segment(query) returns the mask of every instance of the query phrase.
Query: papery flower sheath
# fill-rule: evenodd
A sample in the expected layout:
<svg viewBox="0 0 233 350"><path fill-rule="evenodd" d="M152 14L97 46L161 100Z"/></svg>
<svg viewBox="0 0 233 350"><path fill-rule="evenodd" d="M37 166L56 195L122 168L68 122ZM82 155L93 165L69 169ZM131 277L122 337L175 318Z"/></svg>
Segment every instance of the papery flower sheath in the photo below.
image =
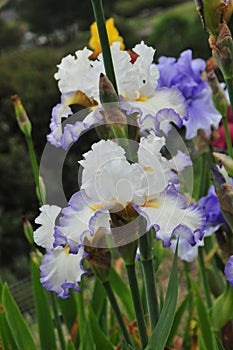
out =
<svg viewBox="0 0 233 350"><path fill-rule="evenodd" d="M206 66L205 61L201 59L192 59L192 50L185 50L180 56L178 60L172 57L163 57L159 58L158 68L160 72L159 87L172 87L176 86L183 95L186 101L187 107L187 119L184 120L184 124L186 128L186 139L196 138L198 129L203 129L208 137L211 132L211 125L217 128L221 120L221 116L214 106L211 95L211 91L207 81L204 81L201 74L205 70Z"/></svg>
<svg viewBox="0 0 233 350"><path fill-rule="evenodd" d="M179 127L183 126L183 120L186 116L186 107L184 98L180 91L175 87L158 87L159 72L157 67L153 62L155 50L142 42L134 47L133 51L137 56L136 60L132 63L130 54L126 51L120 50L120 42L114 42L111 47L111 51L119 94L122 102L127 113L139 112L138 123L142 129L153 129L159 134L161 130L168 133L171 121ZM92 55L92 51L85 48L82 50L76 51L74 56L70 55L64 57L58 67L58 72L54 75L58 82L58 86L62 94L60 103L53 108L50 126L51 132L48 136L48 141L57 147L61 146L67 149L72 141L76 141L79 137L82 131L89 128L94 125L104 124L103 115L98 112L100 108L96 110L97 103L101 107L99 99L99 79L100 73L106 74L101 53L95 61L88 58ZM69 124L62 131L61 122L72 114L72 104L79 104L87 107L91 107L90 113L84 120L73 125Z"/></svg>

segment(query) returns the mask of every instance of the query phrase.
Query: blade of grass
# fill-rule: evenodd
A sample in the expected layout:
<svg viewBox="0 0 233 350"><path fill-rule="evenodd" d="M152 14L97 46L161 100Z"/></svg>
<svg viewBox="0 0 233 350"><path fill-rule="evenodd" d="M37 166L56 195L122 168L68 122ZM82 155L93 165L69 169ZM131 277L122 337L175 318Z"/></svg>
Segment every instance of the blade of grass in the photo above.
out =
<svg viewBox="0 0 233 350"><path fill-rule="evenodd" d="M183 301L177 310L175 316L171 331L168 339L167 344L171 346L174 338L177 333L180 323L186 309L188 304L190 301L190 294L188 294Z"/></svg>
<svg viewBox="0 0 233 350"><path fill-rule="evenodd" d="M113 290L118 296L123 304L130 320L134 320L135 316L134 309L130 292L126 282L125 283L119 275L118 275L114 269L111 269L110 276L110 283Z"/></svg>
<svg viewBox="0 0 233 350"><path fill-rule="evenodd" d="M7 284L4 284L2 294L2 299L3 307L5 311L6 319L10 328L16 344L19 349L28 350L37 350L36 346L28 325L22 315L16 303L11 294Z"/></svg>
<svg viewBox="0 0 233 350"><path fill-rule="evenodd" d="M202 297L199 291L197 283L190 277L190 279L193 289L194 290L196 295L195 302L196 307L197 311L198 322L201 334L199 335L201 338L200 342L203 339L204 344L207 350L208 349L217 350L214 333L212 327L211 321L209 315L207 307L203 301Z"/></svg>
<svg viewBox="0 0 233 350"><path fill-rule="evenodd" d="M112 350L114 349L114 347L108 339L105 334L100 327L99 323L93 310L91 304L89 304L89 323L91 330L93 339L97 349Z"/></svg>
<svg viewBox="0 0 233 350"><path fill-rule="evenodd" d="M38 266L32 258L31 260L31 269L32 275L33 291L36 308L36 312L37 322L39 329L39 333L40 343L41 349L52 350L56 349L56 345L54 329L48 298L48 296L45 289L40 282L40 272Z"/></svg>

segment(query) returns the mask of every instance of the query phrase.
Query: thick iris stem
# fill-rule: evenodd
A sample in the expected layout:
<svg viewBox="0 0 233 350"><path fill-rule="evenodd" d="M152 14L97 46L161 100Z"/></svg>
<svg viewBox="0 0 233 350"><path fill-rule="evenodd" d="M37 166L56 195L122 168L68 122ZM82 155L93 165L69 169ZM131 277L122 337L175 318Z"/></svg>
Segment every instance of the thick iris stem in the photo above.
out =
<svg viewBox="0 0 233 350"><path fill-rule="evenodd" d="M112 307L117 320L120 327L123 335L127 344L129 345L133 345L133 343L127 329L120 310L116 299L111 287L110 283L107 281L103 283L103 285L107 294L107 295Z"/></svg>
<svg viewBox="0 0 233 350"><path fill-rule="evenodd" d="M205 295L208 308L210 308L212 304L210 290L206 273L206 270L204 262L203 252L203 248L199 246L198 251L198 260L201 277L203 283L204 293ZM196 198L200 198L205 195L206 185L206 179L208 167L208 154L204 153L201 157L200 169L199 170L201 175L199 185L198 193L198 197Z"/></svg>
<svg viewBox="0 0 233 350"><path fill-rule="evenodd" d="M27 136L26 138L29 154L31 162L33 172L34 176L35 183L36 185L38 198L40 205L44 205L42 197L40 194L39 174L38 164L37 161L34 147L33 142L31 136Z"/></svg>
<svg viewBox="0 0 233 350"><path fill-rule="evenodd" d="M158 320L159 314L158 302L157 297L155 282L154 269L153 264L153 260L145 260L141 262L142 265L143 277L145 285L146 295L149 314L151 331L153 331Z"/></svg>
<svg viewBox="0 0 233 350"><path fill-rule="evenodd" d="M113 85L116 92L117 94L118 92L116 80L111 54L109 43L108 36L105 23L105 19L104 14L102 0L91 0L94 14L98 30L101 45L106 75Z"/></svg>
<svg viewBox="0 0 233 350"><path fill-rule="evenodd" d="M131 293L134 306L137 323L138 327L139 335L141 342L141 346L144 350L147 345L148 341L148 337L146 323L145 321L143 307L140 295L135 269L135 264L130 264L132 265L126 265L127 273L130 286Z"/></svg>
<svg viewBox="0 0 233 350"><path fill-rule="evenodd" d="M65 339L62 329L57 306L55 294L51 293L51 299L53 312L55 320L58 333L58 336L61 347L61 350L66 350L66 346Z"/></svg>
<svg viewBox="0 0 233 350"><path fill-rule="evenodd" d="M143 278L144 280L146 293L148 310L149 314L151 331L153 330L158 320L159 314L158 300L157 297L155 277L153 261L152 247L152 243L150 239L150 233L146 233L141 237L139 239L140 258L143 274Z"/></svg>
<svg viewBox="0 0 233 350"><path fill-rule="evenodd" d="M198 164L198 169L200 176L197 191L197 200L206 195L207 189L208 189L210 185L209 180L209 172L210 164L209 153L205 152L200 156L200 160Z"/></svg>
<svg viewBox="0 0 233 350"><path fill-rule="evenodd" d="M231 139L228 126L227 116L223 116L223 123L225 134L227 146L228 153L231 158L233 158L233 152ZM227 79L225 80L229 96L232 110L233 110L233 79Z"/></svg>

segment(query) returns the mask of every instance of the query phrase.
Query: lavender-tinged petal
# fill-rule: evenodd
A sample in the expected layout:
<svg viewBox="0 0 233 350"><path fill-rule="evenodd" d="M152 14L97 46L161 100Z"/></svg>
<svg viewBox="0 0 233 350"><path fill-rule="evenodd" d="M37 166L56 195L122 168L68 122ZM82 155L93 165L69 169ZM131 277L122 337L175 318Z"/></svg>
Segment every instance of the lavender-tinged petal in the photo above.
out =
<svg viewBox="0 0 233 350"><path fill-rule="evenodd" d="M91 206L89 205L95 204L91 202L91 198L90 198L86 195L85 191L81 190L73 194L68 203L71 208L75 211L79 211L84 210L86 206ZM67 209L63 209L63 211L65 210Z"/></svg>
<svg viewBox="0 0 233 350"><path fill-rule="evenodd" d="M196 206L185 206L185 201L180 194L176 193L174 185L170 189L159 195L152 200L148 202L138 210L138 208L134 207L138 212L146 218L148 225L148 229L154 225L158 225L160 229L156 234L157 238L163 241L163 246L170 246L170 241L174 233L174 229L180 225L184 225L191 231L194 237L194 233L197 229L204 230L205 226L205 218L204 214L202 210ZM194 243L194 239L192 242Z"/></svg>
<svg viewBox="0 0 233 350"><path fill-rule="evenodd" d="M85 191L79 191L72 196L69 202L69 207L64 208L62 211L62 215L60 219L60 226L57 226L56 229L55 238L58 245L61 240L61 237L64 237L65 241L71 246L72 251L75 251L76 247L80 244L83 233L89 230L88 226L90 218L92 217L95 212L91 207L91 203L88 203L88 199L84 192Z"/></svg>
<svg viewBox="0 0 233 350"><path fill-rule="evenodd" d="M89 228L92 235L100 228L101 228L104 230L105 234L109 234L111 233L110 224L110 219L111 219L109 214L108 209L99 209L101 210L96 210L91 218L90 217L89 224Z"/></svg>
<svg viewBox="0 0 233 350"><path fill-rule="evenodd" d="M169 164L171 169L175 170L177 172L183 172L187 166L192 166L192 162L190 156L183 152L179 150L178 151L175 157L174 155L170 161L169 159Z"/></svg>
<svg viewBox="0 0 233 350"><path fill-rule="evenodd" d="M82 132L87 128L83 122L78 121L74 124L66 124L66 126L64 128L63 134L61 137L61 145L63 148L63 149L67 150L70 145L78 140Z"/></svg>
<svg viewBox="0 0 233 350"><path fill-rule="evenodd" d="M169 89L165 87L166 88L160 88L156 89L152 95L144 100L132 101L127 101L123 104L127 114L138 113L140 117L139 122L140 126L144 129L151 129L155 130L154 119L156 115L160 110L165 109L172 109L183 118L187 116L186 109L186 104L185 100L183 96L175 86Z"/></svg>
<svg viewBox="0 0 233 350"><path fill-rule="evenodd" d="M178 255L180 258L180 259L191 263L198 254L198 247L204 245L204 243L203 241L199 241L195 246L191 246L187 240L182 238L179 238L178 248ZM176 239L172 239L170 249L175 253L177 242L178 240Z"/></svg>
<svg viewBox="0 0 233 350"><path fill-rule="evenodd" d="M58 104L52 109L52 115L51 122L52 122L56 125L61 125L62 120L67 118L68 116L73 114L71 108L63 102ZM62 95L61 98L62 100Z"/></svg>
<svg viewBox="0 0 233 350"><path fill-rule="evenodd" d="M182 237L183 239L187 240L188 243L192 246L194 246L196 243L195 237L193 233L187 226L181 224L176 227L175 228L172 232L172 237L174 236L178 237Z"/></svg>
<svg viewBox="0 0 233 350"><path fill-rule="evenodd" d="M176 203L176 204L179 208L184 209L188 206L186 198L181 194L178 191L175 185L173 184L172 184L168 186L163 194L165 198L167 198L172 201Z"/></svg>
<svg viewBox="0 0 233 350"><path fill-rule="evenodd" d="M60 234L59 229L59 227L55 227L54 233L54 237L53 248L55 248L59 246L64 247L67 245L67 237L63 236L65 235Z"/></svg>
<svg viewBox="0 0 233 350"><path fill-rule="evenodd" d="M71 288L78 292L79 289L78 284L81 280L82 275L86 272L82 269L83 249L84 248L80 248L77 254L71 254L64 248L59 247L48 252L42 259L42 263L40 268L41 272L41 278L40 280L42 284L47 290L57 292L58 297L65 298L69 296L69 292L68 289Z"/></svg>
<svg viewBox="0 0 233 350"><path fill-rule="evenodd" d="M61 136L61 147L65 150L67 150L71 144L72 144L73 140L71 132L71 130L73 126L69 124L68 124L64 127L63 134Z"/></svg>
<svg viewBox="0 0 233 350"><path fill-rule="evenodd" d="M203 80L201 72L205 70L205 61L201 59L196 59L192 60L192 54L191 50L186 50L181 54L180 58L176 61L172 58L161 57L158 66L160 72L159 87L168 87L176 86L183 95L187 104L187 111L188 119L183 121L186 127L186 138L190 139L197 136L197 129L204 129L207 136L211 134L211 125L213 125L217 128L220 121L221 117L217 110L214 107L208 82Z"/></svg>
<svg viewBox="0 0 233 350"><path fill-rule="evenodd" d="M160 74L160 79L159 77L158 86L161 87L165 87L163 86L170 87L176 84L173 83L173 79L177 76L176 59L172 57L167 57L163 56L159 58L158 63L159 61L158 66Z"/></svg>
<svg viewBox="0 0 233 350"><path fill-rule="evenodd" d="M151 221L149 216L145 211L143 207L141 207L134 203L131 203L131 204L133 207L138 213L140 215L146 219L147 224L146 228L146 232L147 232L153 227L154 227L156 232L161 228L156 224Z"/></svg>
<svg viewBox="0 0 233 350"><path fill-rule="evenodd" d="M228 261L225 267L224 273L225 273L226 278L229 282L232 288L233 286L233 256L231 256Z"/></svg>
<svg viewBox="0 0 233 350"><path fill-rule="evenodd" d="M155 126L157 134L159 134L160 136L161 130L167 136L172 127L171 122L175 124L179 128L181 128L183 124L183 121L179 114L174 111L173 109L169 108L164 108L157 113L155 119Z"/></svg>
<svg viewBox="0 0 233 350"><path fill-rule="evenodd" d="M204 211L206 216L206 220L209 226L211 226L213 230L212 232L214 232L221 224L225 223L225 220L221 212L220 207L217 196L215 192L214 186L213 185L209 188L208 195L206 196L201 198L198 203L200 207L202 207Z"/></svg>
<svg viewBox="0 0 233 350"><path fill-rule="evenodd" d="M219 112L215 108L212 101L210 91L207 86L198 96L198 98L190 100L188 104L188 116L189 116L188 120L184 120L184 124L186 128L186 139L190 139L197 136L198 129L203 129L208 137L211 132L211 124L217 129L221 120L221 116Z"/></svg>

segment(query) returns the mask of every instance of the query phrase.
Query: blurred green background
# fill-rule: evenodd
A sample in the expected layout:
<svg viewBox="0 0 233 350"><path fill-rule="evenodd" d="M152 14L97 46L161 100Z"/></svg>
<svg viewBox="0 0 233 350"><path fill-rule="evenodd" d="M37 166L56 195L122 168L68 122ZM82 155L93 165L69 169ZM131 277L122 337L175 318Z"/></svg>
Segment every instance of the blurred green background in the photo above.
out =
<svg viewBox="0 0 233 350"><path fill-rule="evenodd" d="M11 282L29 275L28 253L29 247L23 233L21 217L24 213L33 222L38 213L38 205L34 191L34 183L25 141L16 122L10 96L15 93L19 94L33 124L33 135L37 155L39 160L46 142L51 110L54 105L59 102L60 96L56 82L53 77L57 66L63 56L87 46L89 35L89 26L94 21L90 0L69 0L65 1L55 0L0 0L0 129L0 167L1 171L0 192L0 274L4 280ZM166 0L105 0L104 5L107 17L115 17L115 23L120 33L124 38L126 46L129 49L142 40L157 49L155 60L162 55L178 57L182 51L189 48L193 49L193 56L207 59L211 54L207 42L208 36L204 31L193 1ZM67 171L69 175L66 179L66 185L74 182L74 172ZM75 166L72 160L68 163L67 168Z"/></svg>

